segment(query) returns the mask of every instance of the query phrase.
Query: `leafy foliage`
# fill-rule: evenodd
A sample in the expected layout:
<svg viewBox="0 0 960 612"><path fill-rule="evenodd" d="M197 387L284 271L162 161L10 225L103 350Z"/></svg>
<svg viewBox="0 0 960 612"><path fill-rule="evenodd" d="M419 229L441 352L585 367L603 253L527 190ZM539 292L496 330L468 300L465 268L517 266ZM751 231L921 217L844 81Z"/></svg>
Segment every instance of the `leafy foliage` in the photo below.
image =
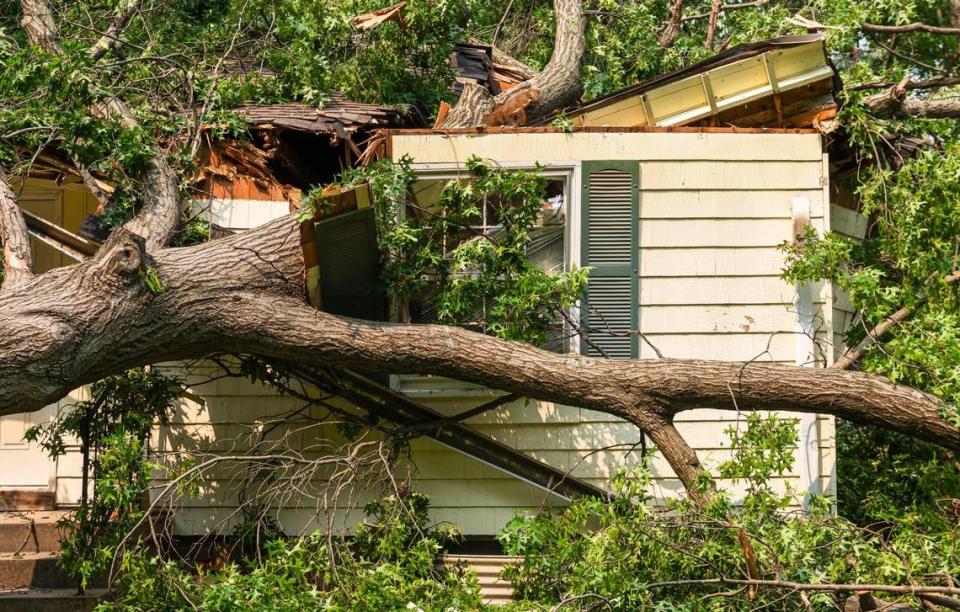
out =
<svg viewBox="0 0 960 612"><path fill-rule="evenodd" d="M764 588L754 591L743 586L701 582L712 579L764 579L826 584L880 583L907 584L916 577L960 573L960 540L953 515L953 529L924 532L914 523L888 523L882 531L863 529L843 518L832 515L826 498L809 499L807 512L784 512L799 501L789 493L777 493L772 481L790 470L796 423L752 414L744 432L730 431L735 454L720 470L725 477L744 480L748 486L743 502L736 505L727 493L716 493L704 507L689 499L668 502L666 507L652 506L649 463L614 476L612 500L579 499L563 510L515 518L499 537L507 552L522 559L504 571L523 601L516 607L538 609L563 602L582 607L595 606L613 610L661 609L674 610L807 609L798 592ZM814 609L838 609L847 594L820 593L805 594Z"/></svg>
<svg viewBox="0 0 960 612"><path fill-rule="evenodd" d="M429 208L410 199L407 194L414 180L409 158L395 163L385 160L342 177L346 186L369 180L376 199L379 244L384 258L383 282L392 296L402 302L427 293L437 309L439 322L469 327L508 339L542 344L551 330L558 328L559 310L569 309L581 295L586 279L586 269L553 274L544 271L532 263L526 251L532 235L542 223L547 181L538 167L532 171L495 169L475 156L467 161L465 177L445 182L435 207ZM497 230L478 229L485 217Z"/></svg>
<svg viewBox="0 0 960 612"><path fill-rule="evenodd" d="M411 492L405 497L390 496L368 505L365 512L374 520L357 525L352 541L333 540L320 533L290 540L276 539L267 544L265 558L259 562L252 560L245 566L233 564L217 572L203 575L195 580L182 566L154 558L142 550L133 551L123 557L121 578L116 599L100 606L99 610L180 610L188 608L206 611L261 610L344 610L371 611L408 609L430 611L483 609L476 576L463 568L442 566L439 557L445 546L458 535L452 527L429 525L427 497Z"/></svg>
<svg viewBox="0 0 960 612"><path fill-rule="evenodd" d="M131 370L126 373L101 380L91 387L92 399L80 401L64 410L51 423L32 427L25 436L27 440L38 442L53 459L65 455L71 440L79 439L87 473L93 480L92 494L88 497L85 491L79 508L60 523L66 534L61 541L60 564L79 578L83 588L92 577L107 569L120 541L142 516L142 498L147 492L154 467L145 453L152 426L158 422L165 422L180 390L178 381L153 370Z"/></svg>

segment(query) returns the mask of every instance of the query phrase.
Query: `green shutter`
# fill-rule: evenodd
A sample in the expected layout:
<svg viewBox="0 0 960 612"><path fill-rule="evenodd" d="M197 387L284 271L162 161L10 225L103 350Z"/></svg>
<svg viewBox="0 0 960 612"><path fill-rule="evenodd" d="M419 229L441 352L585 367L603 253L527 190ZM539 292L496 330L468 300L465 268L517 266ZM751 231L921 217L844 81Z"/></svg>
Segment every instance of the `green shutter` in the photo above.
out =
<svg viewBox="0 0 960 612"><path fill-rule="evenodd" d="M639 161L590 161L583 162L582 233L581 265L590 267L591 271L582 305L582 322L592 343L600 347L611 358L637 358L639 354L639 337L620 335L639 328L639 240L638 235L639 213ZM586 355L601 356L600 350L581 340L581 351Z"/></svg>
<svg viewBox="0 0 960 612"><path fill-rule="evenodd" d="M371 320L384 320L385 304L379 276L379 257L374 212L372 207L316 222L314 227L318 263L320 270L320 285L323 310L335 314Z"/></svg>

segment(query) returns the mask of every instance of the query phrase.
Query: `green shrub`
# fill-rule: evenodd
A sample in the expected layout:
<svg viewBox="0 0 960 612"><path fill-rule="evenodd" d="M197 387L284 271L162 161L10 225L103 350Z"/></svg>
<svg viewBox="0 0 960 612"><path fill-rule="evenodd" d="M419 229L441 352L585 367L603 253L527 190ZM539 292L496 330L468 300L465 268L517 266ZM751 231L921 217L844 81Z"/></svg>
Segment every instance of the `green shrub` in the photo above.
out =
<svg viewBox="0 0 960 612"><path fill-rule="evenodd" d="M98 607L100 611L168 610L193 609L209 611L260 610L283 611L306 610L378 611L387 610L477 610L483 608L476 576L464 567L447 567L441 564L441 555L446 545L459 534L451 527L429 525L427 496L411 493L402 499L391 496L368 505L366 511L373 520L359 525L350 541L328 538L320 533L290 540L278 539L268 542L260 561L251 559L245 565L231 564L218 571L193 577L177 564L161 561L141 549L129 552L122 561L116 598Z"/></svg>
<svg viewBox="0 0 960 612"><path fill-rule="evenodd" d="M517 607L553 605L566 601L574 608L633 610L803 609L808 604L816 609L837 609L849 593L807 592L768 588L752 591L744 585L724 583L723 579L757 579L817 583L943 584L944 575L960 576L960 537L955 526L925 533L911 520L889 525L882 533L867 530L831 513L829 499L810 498L806 512L787 510L799 498L776 493L770 479L788 472L791 462L785 460L796 441L795 423L751 414L745 432L730 432L736 447L734 459L720 467L722 476L747 483L746 499L736 505L722 492L715 493L703 508L688 500L672 501L658 508L649 496L651 477L648 465L614 476L612 500L579 499L563 510L516 518L499 535L506 552L523 558L504 570L522 601Z"/></svg>

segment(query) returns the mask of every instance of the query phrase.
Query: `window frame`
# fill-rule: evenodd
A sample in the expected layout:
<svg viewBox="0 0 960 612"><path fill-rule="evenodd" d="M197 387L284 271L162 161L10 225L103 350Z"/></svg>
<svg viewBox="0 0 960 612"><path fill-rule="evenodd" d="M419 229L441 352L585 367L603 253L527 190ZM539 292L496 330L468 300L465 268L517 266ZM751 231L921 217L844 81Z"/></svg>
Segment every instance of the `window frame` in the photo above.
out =
<svg viewBox="0 0 960 612"><path fill-rule="evenodd" d="M564 180L564 199L567 213L564 225L564 270L569 271L581 267L581 234L582 162L577 160L558 160L547 162L541 162L542 174L549 178L560 178ZM414 181L427 180L446 180L464 178L467 174L465 163L412 163L410 167L415 177ZM497 168L511 170L534 170L536 161L503 161L491 160ZM573 334L568 338L564 352L570 354L580 354L581 350L579 335ZM389 306L392 320L399 320L400 305L392 298ZM580 300L567 312L573 321L580 321ZM402 221L404 212L400 210L398 221Z"/></svg>

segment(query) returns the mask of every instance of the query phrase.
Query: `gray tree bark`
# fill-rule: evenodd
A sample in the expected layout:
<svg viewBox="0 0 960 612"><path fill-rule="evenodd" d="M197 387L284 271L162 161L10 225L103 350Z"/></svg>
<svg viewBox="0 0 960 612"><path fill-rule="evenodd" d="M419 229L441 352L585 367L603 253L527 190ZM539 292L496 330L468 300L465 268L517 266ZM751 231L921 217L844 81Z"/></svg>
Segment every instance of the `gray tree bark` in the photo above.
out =
<svg viewBox="0 0 960 612"><path fill-rule="evenodd" d="M626 419L648 434L687 487L694 483L700 471L699 459L672 424L678 412L704 407L728 410L785 410L824 413L901 432L960 451L960 430L941 417L938 398L868 374L764 364L678 360L616 361L557 354L452 327L380 323L334 316L309 307L304 301L304 271L298 225L291 215L246 233L187 248L166 248L180 215L177 175L159 150L144 180L143 209L126 227L116 231L93 259L34 277L30 271L28 238L11 189L0 181L0 238L4 243L6 281L0 292L0 415L39 409L78 387L129 368L164 361L200 358L221 353L253 354L311 365L334 366L389 373L419 373L451 377L538 399L602 411ZM483 99L457 113L466 124L502 110L507 102L524 102L507 115L527 120L570 100L579 90L579 63L584 47L583 15L579 0L556 0L557 42L550 64L519 87L492 101L493 111L482 111ZM55 54L60 51L59 37L49 8L43 0L22 0L24 28L32 42ZM135 126L134 116L118 98L90 111ZM160 287L145 280L148 275L159 279Z"/></svg>
<svg viewBox="0 0 960 612"><path fill-rule="evenodd" d="M0 415L37 409L61 397L74 388L128 368L163 361L198 358L219 353L257 354L312 365L347 367L379 372L433 374L468 381L542 400L598 410L627 419L650 436L683 481L691 485L700 469L696 456L671 423L684 410L705 407L729 410L788 410L823 413L892 429L960 451L960 432L940 416L938 398L868 374L773 365L679 360L617 361L558 354L452 327L380 323L333 316L304 304L298 225L290 216L245 233L193 247L148 250L143 239L127 231L118 231L93 260L65 268L58 268L0 294ZM147 266L155 270L163 289L154 293L142 277Z"/></svg>
<svg viewBox="0 0 960 612"><path fill-rule="evenodd" d="M493 96L479 86L468 84L457 102L451 109L440 128L474 127L485 125L525 125L573 102L579 98L582 85L580 76L581 62L585 48L585 21L581 0L554 0L556 28L554 47L550 60L541 72L534 74L527 80L506 92Z"/></svg>

